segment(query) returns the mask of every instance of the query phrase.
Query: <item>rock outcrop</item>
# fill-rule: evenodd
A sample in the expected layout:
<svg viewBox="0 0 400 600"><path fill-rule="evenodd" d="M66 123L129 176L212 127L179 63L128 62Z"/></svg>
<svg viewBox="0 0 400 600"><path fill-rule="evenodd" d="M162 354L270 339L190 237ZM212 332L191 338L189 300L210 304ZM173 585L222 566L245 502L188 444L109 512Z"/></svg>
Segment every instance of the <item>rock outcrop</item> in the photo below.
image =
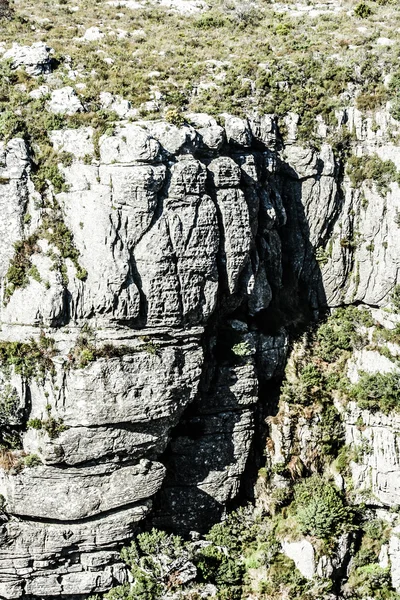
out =
<svg viewBox="0 0 400 600"><path fill-rule="evenodd" d="M64 191L40 196L33 186L29 148L21 138L0 144L0 202L2 213L0 244L3 302L1 306L2 401L9 409L2 436L19 436L23 448L5 452L0 482L4 514L0 532L0 596L7 599L64 597L105 591L128 577L117 553L154 505L153 522L185 532L205 529L238 495L249 459L257 452L256 433L276 401L273 384L283 376L288 345L288 327L314 318L328 307L353 302L385 307L400 270L399 235L393 220L400 205L397 183L384 199L374 187L364 189L367 202L362 203L360 191L352 189L330 145L323 143L319 151L293 142L282 149L275 120L271 115L249 121L227 116L225 129L205 115L193 115L194 126L177 126L161 122L120 123L112 135L95 136L91 128L50 132L55 150L73 155L68 165L59 165L65 180ZM397 502L398 492L383 481L381 503ZM343 244L358 227L363 237L358 244ZM14 48L12 59L24 62L23 48ZM349 420L347 436L354 436L354 414ZM47 69L47 49L37 47ZM384 426L378 418L369 425L377 431ZM359 140L364 152L376 150ZM21 363L18 345L25 344ZM390 552L400 552L393 541Z"/></svg>

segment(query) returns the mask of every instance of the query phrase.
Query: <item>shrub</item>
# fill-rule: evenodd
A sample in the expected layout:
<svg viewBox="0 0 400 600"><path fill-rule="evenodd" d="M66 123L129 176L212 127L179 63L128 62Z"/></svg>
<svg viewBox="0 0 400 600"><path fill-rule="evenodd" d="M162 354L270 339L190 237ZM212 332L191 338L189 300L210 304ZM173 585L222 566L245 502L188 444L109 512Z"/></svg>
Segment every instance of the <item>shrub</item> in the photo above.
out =
<svg viewBox="0 0 400 600"><path fill-rule="evenodd" d="M347 174L349 175L352 186L358 188L367 180L374 181L376 185L378 192L383 196L387 194L390 188L390 184L395 182L399 183L400 179L400 175L393 161L389 160L382 160L377 154L369 156L361 156L363 157L352 156L348 159L347 168Z"/></svg>
<svg viewBox="0 0 400 600"><path fill-rule="evenodd" d="M193 24L195 28L200 29L209 29L220 28L224 27L227 23L227 21L223 14L214 13L210 12L206 12L196 19Z"/></svg>
<svg viewBox="0 0 400 600"><path fill-rule="evenodd" d="M28 342L0 342L0 364L7 370L13 368L15 373L21 375L25 380L29 380L33 378L43 378L47 373L54 373L54 364L52 359L55 354L55 342L53 338L48 337L42 332L38 341L32 339Z"/></svg>
<svg viewBox="0 0 400 600"><path fill-rule="evenodd" d="M62 419L57 419L52 416L51 411L51 405L46 406L47 418L43 419L36 418L32 419L27 422L27 427L32 429L41 430L45 431L48 435L50 439L54 439L58 437L61 433L67 429Z"/></svg>
<svg viewBox="0 0 400 600"><path fill-rule="evenodd" d="M361 408L374 412L379 410L387 414L391 411L400 409L400 373L375 373L374 374L362 373L358 382L350 388L350 397L356 401Z"/></svg>
<svg viewBox="0 0 400 600"><path fill-rule="evenodd" d="M0 425L4 427L4 426L12 424L13 425L17 424L21 421L23 414L23 408L21 408L20 398L15 388L10 383L6 383L0 393Z"/></svg>
<svg viewBox="0 0 400 600"><path fill-rule="evenodd" d="M388 542L390 537L390 527L387 522L385 522L379 519L375 519L368 522L363 525L363 535L359 549L353 560L353 564L356 568L370 564L376 563L379 561L379 557L382 545Z"/></svg>
<svg viewBox="0 0 400 600"><path fill-rule="evenodd" d="M35 232L26 239L16 242L14 245L15 252L8 269L6 275L7 284L5 292L5 301L8 300L17 288L24 287L29 283L29 276L40 282L42 281L37 268L32 263L32 255L40 251L38 244L39 239L43 238L58 249L58 253L51 253L55 266L61 273L64 284L68 283L66 273L65 260L70 259L76 270L76 277L81 280L87 279L87 271L80 265L79 260L80 254L74 243L73 234L65 224L57 203L56 202L52 208L43 219L41 224Z"/></svg>
<svg viewBox="0 0 400 600"><path fill-rule="evenodd" d="M195 560L196 566L203 581L210 582L220 585L238 586L241 582L244 574L244 566L242 562L227 555L221 547L217 547L212 544L201 549L197 555Z"/></svg>
<svg viewBox="0 0 400 600"><path fill-rule="evenodd" d="M61 160L61 158L55 150L48 143L43 145L36 153L36 168L31 176L37 190L42 193L46 190L49 181L53 185L55 193L65 192L68 189L66 185L64 176L60 170L58 164Z"/></svg>
<svg viewBox="0 0 400 600"><path fill-rule="evenodd" d="M361 1L357 5L354 10L354 14L359 17L362 18L366 18L372 14L372 10L366 3Z"/></svg>
<svg viewBox="0 0 400 600"><path fill-rule="evenodd" d="M31 258L34 253L38 251L37 243L38 239L37 233L28 237L27 239L19 241L14 244L14 255L10 262L6 275L6 282L5 299L7 300L17 288L26 286L29 281L29 275L33 265L32 266Z"/></svg>
<svg viewBox="0 0 400 600"><path fill-rule="evenodd" d="M130 567L134 580L132 588L133 597L142 600L153 600L157 598L168 589L174 589L180 585L175 573L178 560L184 561L189 559L189 554L184 545L183 541L179 536L171 535L153 528L150 532L140 533L130 547L122 549L121 557Z"/></svg>
<svg viewBox="0 0 400 600"><path fill-rule="evenodd" d="M365 565L356 569L350 574L348 585L357 595L356 597L362 598L371 597L375 600L383 600L398 599L399 595L395 593L391 585L390 567L386 568L380 567L378 563Z"/></svg>
<svg viewBox="0 0 400 600"><path fill-rule="evenodd" d="M259 593L267 595L261 597L274 598L295 598L300 600L303 593L308 589L308 582L300 573L296 568L294 562L286 556L282 554L278 554L273 561L267 572L267 577L260 582Z"/></svg>
<svg viewBox="0 0 400 600"><path fill-rule="evenodd" d="M281 395L285 400L291 404L300 404L306 406L322 400L324 396L324 378L322 373L318 367L315 364L311 363L301 367L296 381L291 382L285 381L281 390Z"/></svg>
<svg viewBox="0 0 400 600"><path fill-rule="evenodd" d="M104 599L109 600L134 600L139 597L132 591L132 587L128 584L124 584L126 585L116 587L103 596ZM89 600L101 600L99 596L94 597L90 597Z"/></svg>
<svg viewBox="0 0 400 600"><path fill-rule="evenodd" d="M241 342L237 344L236 344L232 347L232 351L236 356L241 357L247 357L251 355L252 353L251 348L248 342L244 341L246 342Z"/></svg>
<svg viewBox="0 0 400 600"><path fill-rule="evenodd" d="M317 332L317 354L324 360L328 362L335 362L345 351L351 351L364 345L367 340L363 338L360 332L360 326L371 327L374 323L369 312L365 310L360 310L352 306L338 309L328 318L327 322L320 326Z"/></svg>
<svg viewBox="0 0 400 600"><path fill-rule="evenodd" d="M400 285L396 285L391 295L391 301L393 305L394 309L396 313L400 313Z"/></svg>
<svg viewBox="0 0 400 600"><path fill-rule="evenodd" d="M25 467L30 468L41 465L42 463L41 459L35 454L29 454L23 458L23 463Z"/></svg>
<svg viewBox="0 0 400 600"><path fill-rule="evenodd" d="M213 526L206 536L207 540L220 547L225 547L230 554L240 554L243 548L247 546L254 540L258 526L254 519L253 511L251 507L243 507L234 512L230 513L224 521Z"/></svg>
<svg viewBox="0 0 400 600"><path fill-rule="evenodd" d="M296 485L294 489L294 502L292 506L292 511L296 520L300 526L301 532L305 535L311 535L321 539L328 539L336 535L340 532L352 529L354 521L354 513L345 503L341 494L333 484L324 480L320 475L314 475L313 476Z"/></svg>
<svg viewBox="0 0 400 600"><path fill-rule="evenodd" d="M180 126L184 124L184 118L182 114L178 108L169 108L165 113L164 117L167 122L173 124L177 126Z"/></svg>

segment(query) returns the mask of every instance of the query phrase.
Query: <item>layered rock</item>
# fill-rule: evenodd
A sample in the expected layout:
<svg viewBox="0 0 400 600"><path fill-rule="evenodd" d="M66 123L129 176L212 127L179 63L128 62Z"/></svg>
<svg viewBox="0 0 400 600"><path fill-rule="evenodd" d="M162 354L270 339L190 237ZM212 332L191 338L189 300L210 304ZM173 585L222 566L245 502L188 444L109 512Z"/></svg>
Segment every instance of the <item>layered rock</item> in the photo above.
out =
<svg viewBox="0 0 400 600"><path fill-rule="evenodd" d="M205 115L193 115L192 126L178 127L164 123L120 123L112 136L101 136L97 149L92 129L54 131L49 135L56 150L74 155L70 165L59 164L68 187L65 192L41 200L30 179L29 149L21 139L0 145L0 200L4 216L0 246L4 301L1 307L1 341L9 353L17 350L8 343L36 341L44 370L31 374L3 364L3 393L10 384L18 400L20 419L7 425L20 431L25 456L16 450L10 470L1 473L0 492L4 496L3 548L0 552L0 595L6 598L67 596L100 592L127 578L117 556L121 545L128 542L157 497L154 522L186 532L207 527L238 494L261 420L268 415L275 400L267 382L282 379L288 342L286 327L339 302L361 300L378 306L385 303L395 283L400 262L397 236L390 234L393 247L379 254L380 268L360 249L356 259L353 250L342 246L336 232L359 213L359 199L341 173L331 147L324 143L318 152L294 143L278 151L276 121L268 116L250 121L228 117L225 130ZM9 266L15 257L14 243L31 238L23 284L9 288ZM389 209L379 212L380 230L391 230L397 200L393 194L384 199ZM363 219L374 227L382 198L373 190ZM331 240L333 249L321 271L315 252ZM351 284L350 265L360 263L358 289ZM56 239L62 230L74 247L65 251L65 239ZM42 340L54 339L50 349Z"/></svg>

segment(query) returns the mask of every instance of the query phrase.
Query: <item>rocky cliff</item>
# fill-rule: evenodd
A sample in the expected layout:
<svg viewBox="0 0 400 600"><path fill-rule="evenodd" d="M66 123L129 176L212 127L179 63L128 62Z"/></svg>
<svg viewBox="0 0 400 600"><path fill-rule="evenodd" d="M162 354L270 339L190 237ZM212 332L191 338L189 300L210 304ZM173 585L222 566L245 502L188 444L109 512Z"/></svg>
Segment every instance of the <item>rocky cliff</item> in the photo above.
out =
<svg viewBox="0 0 400 600"><path fill-rule="evenodd" d="M373 308L382 320L399 277L400 259L398 223L400 200L398 184L390 184L383 195L374 182L352 185L341 155L325 141L318 150L297 143L294 114L284 143L273 115L247 120L226 116L224 128L205 114L192 114L189 125L177 126L162 122L120 122L113 132L96 139L91 127L50 132L53 149L70 159L58 165L63 177L63 192L51 187L40 195L33 182L35 174L28 143L18 138L0 143L1 261L2 292L0 346L1 363L2 449L0 487L3 509L0 555L0 596L8 599L85 596L126 581L127 572L119 557L119 549L131 539L144 519L178 532L205 531L247 488L261 462L266 417L277 413L277 390L284 374L290 340L332 307L357 303ZM373 440L351 474L360 491L371 476L375 504L386 509L399 504L397 420L350 406L344 419L346 440L350 446ZM349 151L357 156L378 155L400 166L399 149L387 138L387 115L381 115L377 132L354 110L338 116L354 135ZM271 462L283 462L295 438L291 415L285 425L270 425L274 447ZM307 452L316 429L304 423L297 434ZM389 552L400 554L395 537ZM360 433L358 425L360 414L366 422Z"/></svg>

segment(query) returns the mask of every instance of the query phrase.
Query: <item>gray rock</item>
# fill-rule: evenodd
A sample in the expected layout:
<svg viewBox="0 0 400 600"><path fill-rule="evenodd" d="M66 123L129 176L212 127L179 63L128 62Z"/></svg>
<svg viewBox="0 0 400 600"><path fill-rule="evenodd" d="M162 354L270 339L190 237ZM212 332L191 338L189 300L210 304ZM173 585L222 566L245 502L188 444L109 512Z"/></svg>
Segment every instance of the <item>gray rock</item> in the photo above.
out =
<svg viewBox="0 0 400 600"><path fill-rule="evenodd" d="M131 124L118 127L113 136L102 136L100 139L100 154L101 160L104 164L140 162L151 162L156 161L159 155L160 146L159 142L152 137L142 128L137 125Z"/></svg>
<svg viewBox="0 0 400 600"><path fill-rule="evenodd" d="M51 93L51 97L47 104L47 109L56 114L72 115L84 110L83 106L75 90L71 86L67 86L55 90Z"/></svg>
<svg viewBox="0 0 400 600"><path fill-rule="evenodd" d="M284 554L293 560L297 568L306 579L312 579L314 576L316 571L315 558L315 551L311 543L307 539L303 539L297 542L284 541L282 544L282 550Z"/></svg>
<svg viewBox="0 0 400 600"><path fill-rule="evenodd" d="M230 115L225 115L225 125L226 135L228 143L235 144L242 147L251 147L252 136L250 127L248 121L244 119Z"/></svg>
<svg viewBox="0 0 400 600"><path fill-rule="evenodd" d="M13 43L12 48L4 53L2 58L6 60L10 59L14 68L23 67L29 75L37 76L51 72L51 55L53 51L45 42L36 42L30 46L22 46L17 43Z"/></svg>
<svg viewBox="0 0 400 600"><path fill-rule="evenodd" d="M111 466L79 469L58 469L54 467L38 467L34 469L26 469L16 475L1 474L0 492L7 500L7 510L15 515L46 519L71 521L85 518L138 502L154 495L161 485L164 473L162 465L143 460L137 465L116 469Z"/></svg>
<svg viewBox="0 0 400 600"><path fill-rule="evenodd" d="M241 174L239 166L234 161L228 157L219 157L211 162L208 167L208 171L210 172L214 184L216 188L224 188L239 187L241 179Z"/></svg>
<svg viewBox="0 0 400 600"><path fill-rule="evenodd" d="M323 142L318 152L296 142L297 115L288 115L289 143L279 151L276 120L270 115L245 120L227 116L225 130L207 115L189 115L191 126L178 127L162 122L119 123L114 134L101 136L98 157L91 128L49 132L55 151L72 153L72 164L59 165L69 189L55 198L75 251L62 260L58 245L41 238L29 254L29 271L25 282L0 303L0 342L39 340L41 328L56 341L53 372L25 381L11 369L0 372L0 397L13 398L13 409L2 426L22 428L24 452L41 458L43 465L1 473L0 486L9 514L0 529L0 596L8 598L96 594L128 579L117 555L121 545L129 542L154 501L152 523L171 528L178 523L181 532L205 531L236 497L246 476L256 432L274 400L268 395L284 374L289 339L283 323L298 326L306 314L317 315L328 306L359 301L390 309L390 295L399 278L399 229L394 225L399 204L396 184L385 199L372 184L353 191L346 177L340 187L336 178L339 169L331 147ZM0 274L4 291L15 242L29 238L51 213L51 190L45 208L31 181L30 147L19 139L0 143L0 204L4 218L0 225ZM356 495L371 491L383 509L399 503L397 417L362 412L352 405L342 415L348 445L369 450L351 468ZM287 405L280 413L281 421L269 424L272 450L267 453L271 464L288 461L294 452L310 471L319 443L320 416L317 411L309 420L299 413L294 420ZM370 349L354 354L351 368L355 381L361 369L384 371L394 367ZM335 555L321 558L314 568L320 576L330 577L344 565L350 541L341 540ZM358 138L357 152L378 140L358 114L347 115ZM391 144L378 146L382 155L400 162L400 154ZM396 317L376 308L376 319L395 328ZM62 426L51 438L45 426L49 416ZM388 550L395 579L397 546L392 539ZM42 429L25 426L28 419L36 419ZM390 122L381 115L378 123L383 132ZM366 425L362 432L357 424L360 416ZM121 100L121 115L130 108ZM193 577L191 566L181 576ZM357 228L363 237L350 239Z"/></svg>

